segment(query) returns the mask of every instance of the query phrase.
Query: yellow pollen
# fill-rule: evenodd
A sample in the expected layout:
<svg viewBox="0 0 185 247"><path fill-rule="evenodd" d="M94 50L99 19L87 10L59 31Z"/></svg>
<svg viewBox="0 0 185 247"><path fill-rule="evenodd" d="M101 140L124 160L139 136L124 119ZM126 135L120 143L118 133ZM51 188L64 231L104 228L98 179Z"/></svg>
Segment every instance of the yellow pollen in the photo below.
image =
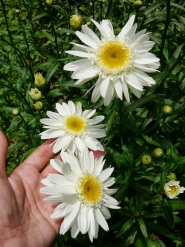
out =
<svg viewBox="0 0 185 247"><path fill-rule="evenodd" d="M100 62L102 66L111 73L113 71L118 70L117 72L121 71L130 59L131 57L130 53L130 49L128 48L122 43L117 40L113 39L115 40L111 40L105 43L100 46L97 52L97 57L99 64Z"/></svg>
<svg viewBox="0 0 185 247"><path fill-rule="evenodd" d="M86 122L81 118L77 116L72 116L68 117L65 121L65 124L69 132L70 131L76 133L80 133L81 131L85 129L86 125Z"/></svg>
<svg viewBox="0 0 185 247"><path fill-rule="evenodd" d="M172 185L171 187L170 185L170 190L171 188L170 193L174 195L174 194L178 194L178 188L179 190L178 186Z"/></svg>
<svg viewBox="0 0 185 247"><path fill-rule="evenodd" d="M80 193L80 197L87 203L91 203L95 204L99 202L101 200L102 196L102 188L101 184L94 176L90 174L86 174L85 176L81 178L79 182L80 182L79 187Z"/></svg>

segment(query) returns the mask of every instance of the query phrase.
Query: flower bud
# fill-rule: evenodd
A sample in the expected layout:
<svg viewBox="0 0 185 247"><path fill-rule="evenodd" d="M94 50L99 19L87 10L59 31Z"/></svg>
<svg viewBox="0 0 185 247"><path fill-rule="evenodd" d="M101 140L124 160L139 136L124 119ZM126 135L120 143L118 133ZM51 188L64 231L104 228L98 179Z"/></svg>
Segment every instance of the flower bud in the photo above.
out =
<svg viewBox="0 0 185 247"><path fill-rule="evenodd" d="M158 27L158 30L162 31L163 29L164 31L165 25L164 24L160 24Z"/></svg>
<svg viewBox="0 0 185 247"><path fill-rule="evenodd" d="M164 153L162 149L160 148L156 148L154 151L154 156L157 158L161 158L162 157Z"/></svg>
<svg viewBox="0 0 185 247"><path fill-rule="evenodd" d="M165 115L169 115L173 112L173 108L171 106L167 105L165 105L162 109L162 110Z"/></svg>
<svg viewBox="0 0 185 247"><path fill-rule="evenodd" d="M19 114L19 109L17 108L15 108L12 110L12 114L16 116L17 115Z"/></svg>
<svg viewBox="0 0 185 247"><path fill-rule="evenodd" d="M42 75L41 73L37 73L34 75L35 79L34 83L37 88L41 88L45 86L46 84L46 80Z"/></svg>
<svg viewBox="0 0 185 247"><path fill-rule="evenodd" d="M137 1L133 2L133 5L137 7L141 6L143 3L143 2L139 0L135 0Z"/></svg>
<svg viewBox="0 0 185 247"><path fill-rule="evenodd" d="M70 22L70 25L73 30L79 30L81 28L83 21L83 17L80 15L72 15L69 22Z"/></svg>
<svg viewBox="0 0 185 247"><path fill-rule="evenodd" d="M40 99L41 99L42 96L41 91L40 91L36 88L32 88L30 92L29 90L29 94L32 99L32 100L36 101Z"/></svg>
<svg viewBox="0 0 185 247"><path fill-rule="evenodd" d="M36 110L41 110L43 108L44 104L43 102L39 101L38 101L34 104L33 105Z"/></svg>
<svg viewBox="0 0 185 247"><path fill-rule="evenodd" d="M149 165L152 161L152 159L150 155L146 154L144 155L142 155L141 160L140 160L143 165Z"/></svg>
<svg viewBox="0 0 185 247"><path fill-rule="evenodd" d="M175 173L171 173L166 177L171 181L172 180L176 180L177 178Z"/></svg>
<svg viewBox="0 0 185 247"><path fill-rule="evenodd" d="M46 0L46 3L50 5L51 5L53 1L51 0Z"/></svg>

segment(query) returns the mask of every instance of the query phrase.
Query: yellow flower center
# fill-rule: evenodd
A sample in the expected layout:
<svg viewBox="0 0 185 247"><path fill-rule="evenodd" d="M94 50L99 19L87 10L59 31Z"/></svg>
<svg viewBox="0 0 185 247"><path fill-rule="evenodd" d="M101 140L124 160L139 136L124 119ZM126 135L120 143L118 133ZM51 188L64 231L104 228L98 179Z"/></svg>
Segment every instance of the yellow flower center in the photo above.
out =
<svg viewBox="0 0 185 247"><path fill-rule="evenodd" d="M126 45L115 38L113 39L101 44L98 48L97 53L97 64L101 71L106 74L116 75L119 73L127 71L133 63L131 53L131 49L129 49Z"/></svg>
<svg viewBox="0 0 185 247"><path fill-rule="evenodd" d="M65 124L67 131L68 131L73 134L80 134L85 129L86 125L86 124L85 120L77 116L71 116L67 118L66 117Z"/></svg>
<svg viewBox="0 0 185 247"><path fill-rule="evenodd" d="M78 189L79 194L79 198L85 203L95 204L99 203L102 197L102 186L100 182L99 182L97 178L90 174L86 174L86 175L81 178L80 177Z"/></svg>
<svg viewBox="0 0 185 247"><path fill-rule="evenodd" d="M171 185L173 186L170 186L170 190L171 188L170 193L173 195L175 195L179 193L178 189L179 191L179 187L175 185Z"/></svg>

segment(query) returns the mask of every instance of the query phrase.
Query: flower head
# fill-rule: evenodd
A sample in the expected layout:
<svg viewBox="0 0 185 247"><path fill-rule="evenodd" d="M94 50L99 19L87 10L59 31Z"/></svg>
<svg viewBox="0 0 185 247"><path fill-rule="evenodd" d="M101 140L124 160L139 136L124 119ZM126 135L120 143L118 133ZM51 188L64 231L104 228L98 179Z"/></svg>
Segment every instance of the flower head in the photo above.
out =
<svg viewBox="0 0 185 247"><path fill-rule="evenodd" d="M93 150L104 150L104 149L100 142L95 138L101 138L106 136L105 132L102 128L106 125L102 124L98 124L105 118L102 115L91 118L94 114L96 110L88 110L82 111L81 103L79 101L76 105L71 101L69 101L68 104L64 103L61 104L57 103L56 106L58 113L47 111L47 115L50 119L46 118L40 120L44 125L47 130L41 133L41 139L57 138L54 143L53 152L56 153L61 150L65 150L68 149L74 152L77 150L82 150L85 146Z"/></svg>
<svg viewBox="0 0 185 247"><path fill-rule="evenodd" d="M177 197L179 194L184 192L185 190L185 188L184 187L180 187L179 183L180 185L180 182L178 181L173 180L171 181L170 181L166 183L165 183L164 187L164 191L168 198L169 197L170 199L174 199L177 198Z"/></svg>
<svg viewBox="0 0 185 247"><path fill-rule="evenodd" d="M79 156L75 156L71 153L61 152L61 157L63 161L53 159L50 162L54 169L55 169L61 174L49 174L47 178L41 181L46 187L41 188L41 193L51 196L44 199L47 202L58 202L60 203L55 209L50 218L65 218L60 228L60 234L65 234L71 227L71 235L74 239L80 231L83 234L88 233L90 240L93 241L93 238L97 238L98 234L99 224L107 232L109 228L106 219L111 218L110 213L108 208L119 209L118 202L111 196L118 190L114 189L109 189L109 187L115 183L115 179L111 175L114 169L110 167L102 171L105 161L102 156L98 159L94 159L93 151L89 152L85 149L77 154Z"/></svg>
<svg viewBox="0 0 185 247"><path fill-rule="evenodd" d="M92 95L92 102L96 102L101 96L104 100L104 105L108 105L115 96L122 100L123 94L128 102L130 101L129 90L136 96L139 98L143 90L143 86L150 86L156 82L149 76L146 73L156 72L159 67L159 59L148 51L156 44L152 41L149 41L149 36L145 32L145 30L135 33L137 25L133 25L135 16L131 16L128 21L117 36L115 36L111 22L108 20L103 20L100 24L93 20L92 21L100 31L101 37L100 39L91 29L84 25L82 27L82 32L77 31L76 34L78 37L85 45L74 44L74 50L67 51L67 53L83 58L69 63L64 66L64 70L73 71L72 78L77 80L75 85L81 85L98 76L98 79L94 86L94 89Z"/></svg>

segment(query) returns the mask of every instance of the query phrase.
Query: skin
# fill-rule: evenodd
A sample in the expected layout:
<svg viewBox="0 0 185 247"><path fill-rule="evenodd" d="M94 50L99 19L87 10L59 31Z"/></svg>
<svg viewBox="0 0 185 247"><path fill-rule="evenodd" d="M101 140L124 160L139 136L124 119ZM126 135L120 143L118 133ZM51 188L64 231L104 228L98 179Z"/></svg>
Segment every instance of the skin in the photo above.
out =
<svg viewBox="0 0 185 247"><path fill-rule="evenodd" d="M50 216L53 212L57 204L51 203L47 203L43 201L44 195L40 193L40 188L44 186L40 181L44 178L46 178L49 173L57 173L48 162L53 157L52 147L48 147L53 141L53 139L48 140L39 147L21 164L7 177L5 163L8 146L7 140L4 134L0 130L0 213L0 247L22 247L20 246L28 247L47 247L51 244L58 234L62 220L63 219L51 219ZM103 152L97 151L94 153L96 157L100 157ZM59 156L55 157L59 159Z"/></svg>

